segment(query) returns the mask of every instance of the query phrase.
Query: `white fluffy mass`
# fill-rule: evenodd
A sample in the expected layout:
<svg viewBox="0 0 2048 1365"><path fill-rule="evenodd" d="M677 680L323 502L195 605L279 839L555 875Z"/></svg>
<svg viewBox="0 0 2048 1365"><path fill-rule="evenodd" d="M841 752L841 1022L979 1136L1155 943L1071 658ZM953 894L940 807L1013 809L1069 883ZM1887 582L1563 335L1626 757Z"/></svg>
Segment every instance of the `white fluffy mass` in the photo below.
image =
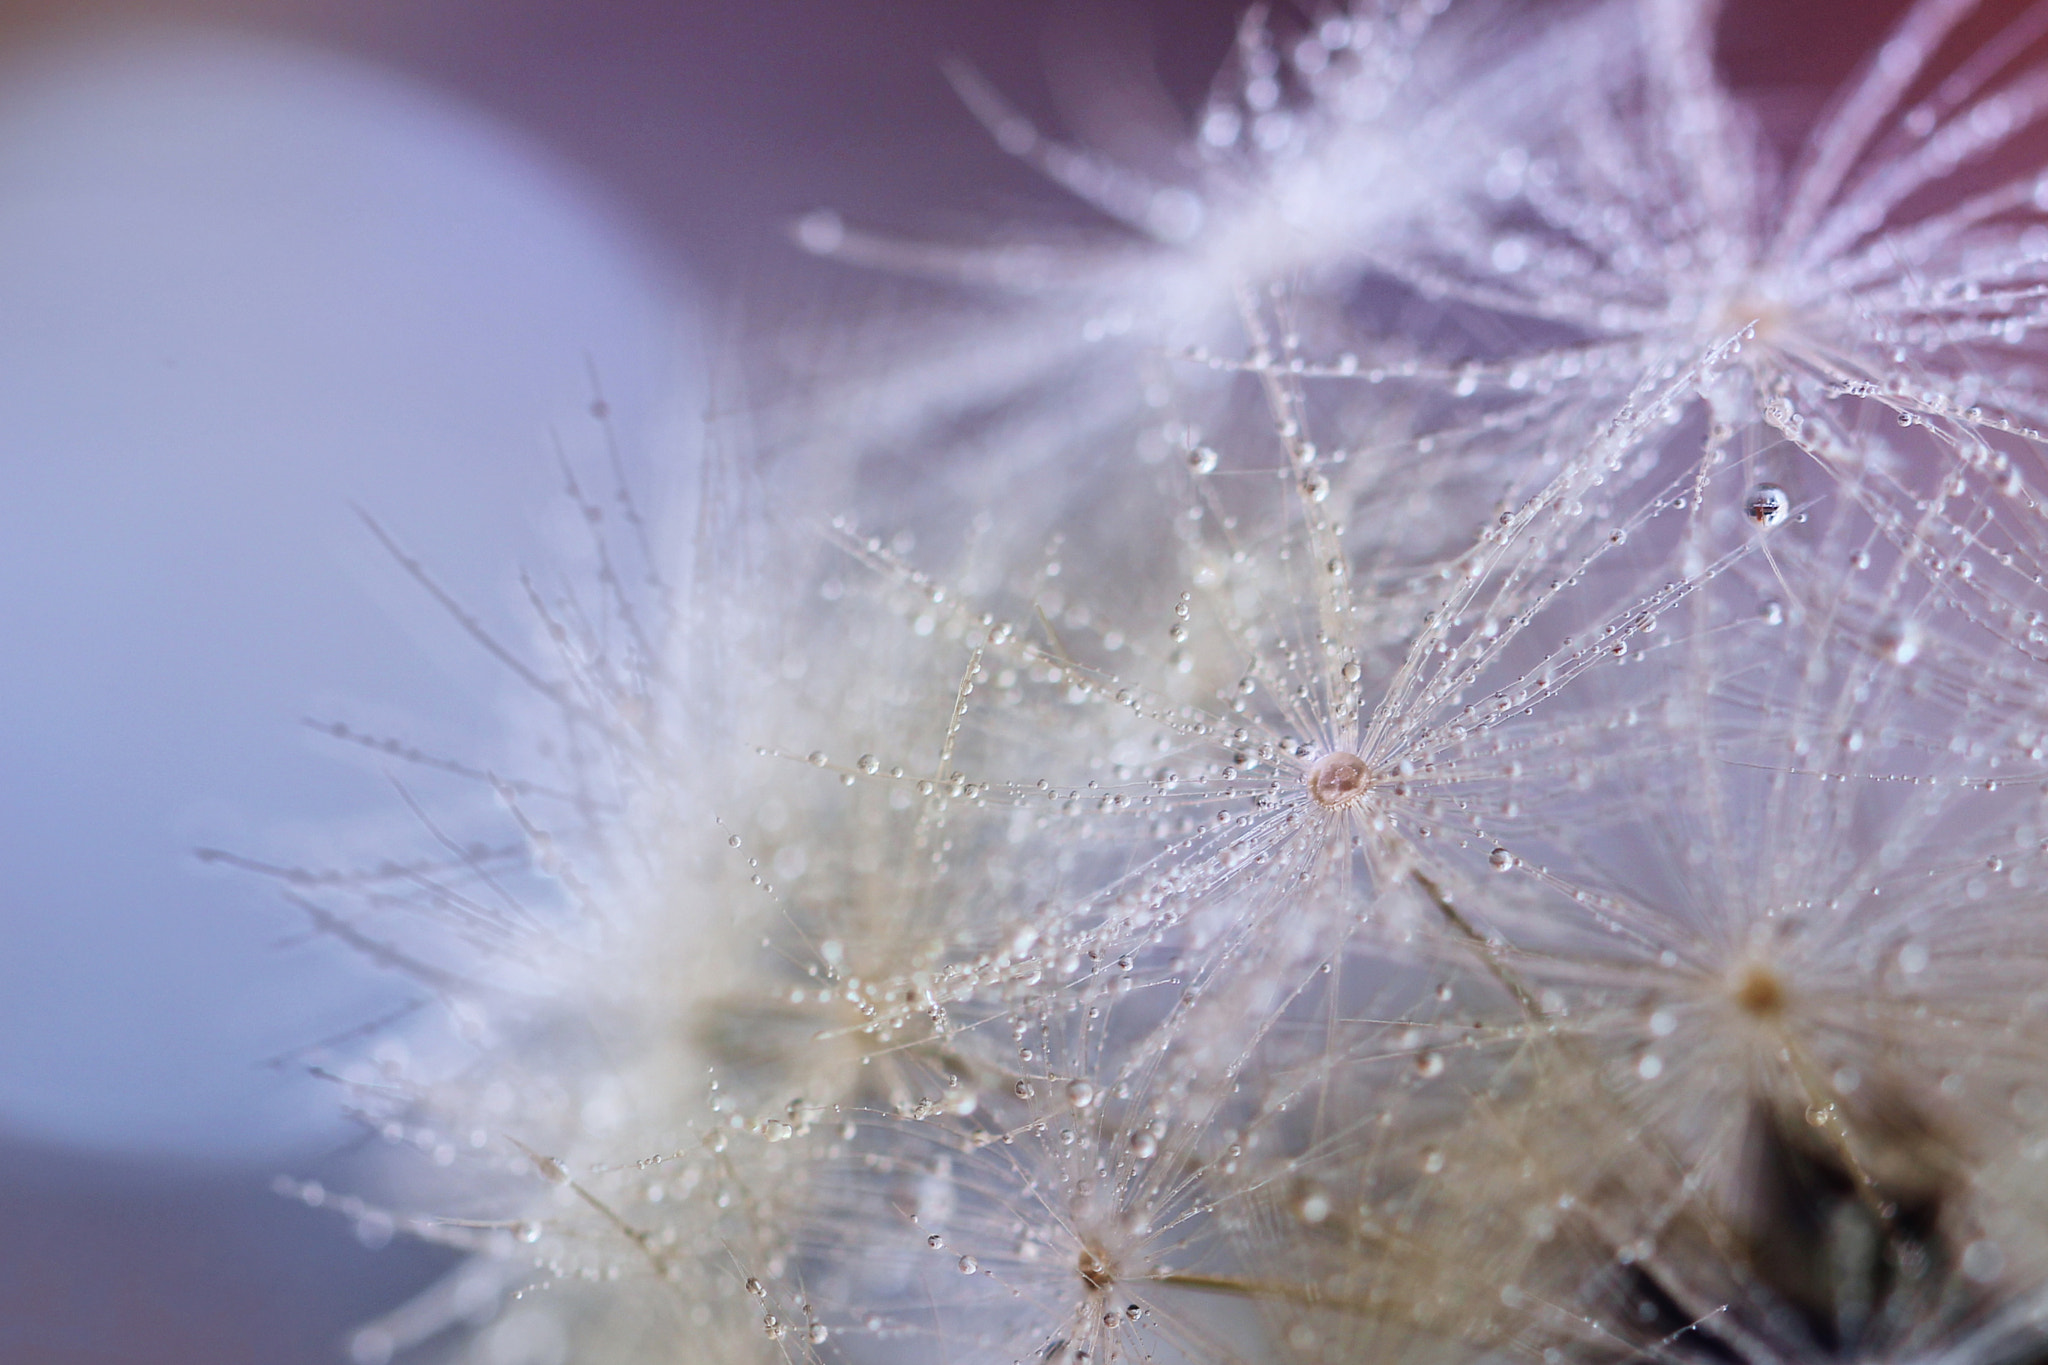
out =
<svg viewBox="0 0 2048 1365"><path fill-rule="evenodd" d="M797 233L808 250L942 280L954 305L862 322L852 356L774 397L742 453L708 460L679 545L648 536L629 503L581 491L595 568L579 586L534 589L535 645L498 645L552 722L551 759L518 776L393 749L493 796L507 833L348 874L284 873L319 925L412 979L448 1035L336 1066L352 1108L405 1158L347 1211L474 1251L450 1283L356 1335L357 1359L556 1365L561 1361L1055 1363L2035 1361L2048 1349L2048 702L2048 379L2036 330L2048 316L2048 10L1919 0L1788 156L1716 77L1708 0L1608 0L1535 11L1362 0L1311 19L1255 15L1177 158L1128 168L1048 139L970 71L954 79L994 137L1105 214L1098 243L904 246L815 215Z"/></svg>

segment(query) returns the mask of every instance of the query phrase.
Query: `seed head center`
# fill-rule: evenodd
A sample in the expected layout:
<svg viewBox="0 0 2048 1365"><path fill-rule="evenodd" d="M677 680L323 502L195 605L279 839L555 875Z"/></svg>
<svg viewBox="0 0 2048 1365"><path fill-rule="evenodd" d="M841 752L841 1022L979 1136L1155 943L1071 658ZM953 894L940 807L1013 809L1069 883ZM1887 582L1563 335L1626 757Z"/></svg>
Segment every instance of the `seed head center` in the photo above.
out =
<svg viewBox="0 0 2048 1365"><path fill-rule="evenodd" d="M1751 281L1742 288L1731 291L1706 311L1717 339L1745 326L1753 326L1753 339L1767 346L1781 341L1792 328L1794 317L1792 310L1767 286Z"/></svg>
<svg viewBox="0 0 2048 1365"><path fill-rule="evenodd" d="M1372 773L1361 757L1352 752L1338 751L1321 756L1306 774L1306 788L1317 803L1330 810L1341 810L1353 804L1363 796L1372 784Z"/></svg>
<svg viewBox="0 0 2048 1365"><path fill-rule="evenodd" d="M1777 1016L1784 1008L1787 994L1784 982L1776 972L1760 964L1751 964L1734 981L1732 996L1739 1009L1757 1019L1767 1019Z"/></svg>

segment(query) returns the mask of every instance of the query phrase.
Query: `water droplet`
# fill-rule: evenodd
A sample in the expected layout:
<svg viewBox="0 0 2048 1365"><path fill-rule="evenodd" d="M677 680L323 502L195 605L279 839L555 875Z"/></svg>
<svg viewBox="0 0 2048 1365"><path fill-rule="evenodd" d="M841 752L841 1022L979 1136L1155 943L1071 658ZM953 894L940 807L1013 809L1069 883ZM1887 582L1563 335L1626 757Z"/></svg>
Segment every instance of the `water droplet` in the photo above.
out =
<svg viewBox="0 0 2048 1365"><path fill-rule="evenodd" d="M1091 1105L1096 1097L1095 1087L1086 1080L1073 1080L1066 1088L1067 1102L1076 1109L1084 1109Z"/></svg>
<svg viewBox="0 0 2048 1365"><path fill-rule="evenodd" d="M754 1277L749 1277L745 1282L746 1291L758 1299L763 1299L767 1296L765 1287L759 1279Z"/></svg>
<svg viewBox="0 0 2048 1365"><path fill-rule="evenodd" d="M1324 755L1309 771L1306 777L1307 790L1314 801L1330 810L1341 810L1355 803L1370 787L1371 773L1362 759L1354 753L1339 751Z"/></svg>
<svg viewBox="0 0 2048 1365"><path fill-rule="evenodd" d="M878 773L880 766L878 758L870 753L861 755L857 761L857 765L862 773L872 776Z"/></svg>
<svg viewBox="0 0 2048 1365"><path fill-rule="evenodd" d="M1445 1061L1441 1054L1432 1050L1427 1050L1417 1054L1414 1063L1417 1075L1424 1079L1432 1079L1442 1075L1445 1068Z"/></svg>
<svg viewBox="0 0 2048 1365"><path fill-rule="evenodd" d="M1342 666L1341 675L1346 683L1358 683L1362 677L1362 668L1356 661L1349 661Z"/></svg>
<svg viewBox="0 0 2048 1365"><path fill-rule="evenodd" d="M1758 617L1765 625L1774 626L1782 624L1785 617L1783 605L1774 599L1767 599L1758 605Z"/></svg>
<svg viewBox="0 0 2048 1365"><path fill-rule="evenodd" d="M1029 1099L1035 1096L1036 1092L1035 1087L1029 1079L1021 1079L1012 1087L1018 1098Z"/></svg>
<svg viewBox="0 0 2048 1365"><path fill-rule="evenodd" d="M1321 474L1311 474L1301 480L1300 491L1310 502L1320 503L1326 500L1330 491L1329 481Z"/></svg>
<svg viewBox="0 0 2048 1365"><path fill-rule="evenodd" d="M1755 523L1764 527L1774 527L1785 521L1791 512L1791 499L1782 487L1769 483L1759 483L1749 491L1744 504L1745 514Z"/></svg>
<svg viewBox="0 0 2048 1365"><path fill-rule="evenodd" d="M1915 658L1920 651L1920 632L1916 623L1908 620L1893 620L1881 624L1874 633L1873 642L1880 657L1888 662L1903 665Z"/></svg>
<svg viewBox="0 0 2048 1365"><path fill-rule="evenodd" d="M1978 1239L1966 1245L1961 1258L1961 1267L1965 1276L1974 1282L1985 1283L1995 1280L2002 1274L2005 1266L2005 1256L1997 1244L1987 1239Z"/></svg>
<svg viewBox="0 0 2048 1365"><path fill-rule="evenodd" d="M846 234L844 223L840 215L829 210L816 210L802 216L797 222L795 232L799 245L806 251L816 255L831 255L843 246Z"/></svg>
<svg viewBox="0 0 2048 1365"><path fill-rule="evenodd" d="M927 1241L928 1247L934 1250L943 1249L945 1242L943 1236L935 1233L928 1236Z"/></svg>
<svg viewBox="0 0 2048 1365"><path fill-rule="evenodd" d="M827 755L822 751L812 751L808 756L808 762L815 767L825 767L828 761Z"/></svg>
<svg viewBox="0 0 2048 1365"><path fill-rule="evenodd" d="M830 1336L828 1327L821 1323L814 1323L809 1327L808 1334L810 1342L814 1344L824 1344Z"/></svg>
<svg viewBox="0 0 2048 1365"><path fill-rule="evenodd" d="M1206 446L1200 446L1189 452L1187 462L1190 469L1197 474L1210 474L1218 467L1219 457L1216 451Z"/></svg>
<svg viewBox="0 0 2048 1365"><path fill-rule="evenodd" d="M1141 1160L1148 1159L1157 1153L1157 1139L1148 1131L1139 1131L1131 1136L1128 1146L1133 1156Z"/></svg>
<svg viewBox="0 0 2048 1365"><path fill-rule="evenodd" d="M1519 858L1506 848L1496 847L1488 854L1488 862L1493 869L1503 872L1511 871L1519 865Z"/></svg>
<svg viewBox="0 0 2048 1365"><path fill-rule="evenodd" d="M972 1255L961 1255L958 1260L958 1268L961 1274L971 1275L977 1272L979 1268L977 1259Z"/></svg>

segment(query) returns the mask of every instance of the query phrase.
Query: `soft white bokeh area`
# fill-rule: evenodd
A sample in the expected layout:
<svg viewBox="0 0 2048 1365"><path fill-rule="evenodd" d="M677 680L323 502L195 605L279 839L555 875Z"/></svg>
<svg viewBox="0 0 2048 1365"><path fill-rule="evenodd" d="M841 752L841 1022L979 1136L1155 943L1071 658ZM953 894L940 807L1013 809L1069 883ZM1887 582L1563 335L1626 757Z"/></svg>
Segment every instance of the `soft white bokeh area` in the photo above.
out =
<svg viewBox="0 0 2048 1365"><path fill-rule="evenodd" d="M517 569L548 564L564 518L550 435L592 451L589 358L653 497L687 451L692 350L683 291L593 194L509 133L419 87L318 53L208 32L98 34L15 54L0 79L0 869L0 1131L79 1144L258 1159L342 1135L337 1092L259 1065L262 1058L367 1019L402 993L333 943L303 940L304 921L262 884L199 867L196 845L303 857L329 828L353 848L396 804L380 774L301 730L306 714L381 726L447 752L487 755L501 738L506 679L378 551L350 504L370 508L485 616L517 632Z"/></svg>

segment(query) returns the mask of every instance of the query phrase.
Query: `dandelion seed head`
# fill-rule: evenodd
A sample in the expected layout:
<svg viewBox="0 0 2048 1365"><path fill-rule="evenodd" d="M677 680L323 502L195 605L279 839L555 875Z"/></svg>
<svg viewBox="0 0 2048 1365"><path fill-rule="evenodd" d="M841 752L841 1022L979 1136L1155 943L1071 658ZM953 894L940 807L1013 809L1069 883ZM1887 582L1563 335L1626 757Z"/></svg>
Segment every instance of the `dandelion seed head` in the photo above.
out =
<svg viewBox="0 0 2048 1365"><path fill-rule="evenodd" d="M1255 17L1179 160L1126 169L1038 130L969 72L953 80L996 142L1124 225L1114 241L958 253L884 243L830 214L797 225L807 250L1002 291L1004 303L886 326L761 467L708 469L699 559L733 563L652 594L535 589L553 781L516 788L472 764L514 826L511 854L461 853L350 878L284 877L360 949L468 1000L456 1046L373 1053L344 1078L382 1141L443 1176L433 1203L491 1215L422 1226L544 1278L616 1358L643 1358L656 1305L692 1324L688 1349L723 1360L1806 1359L2022 1359L2039 1344L2008 1323L2048 1268L2044 1042L2048 612L2038 382L2038 180L2003 184L1989 158L2024 116L2025 64L1964 56L1951 89L1927 65L1956 6L1926 5L1785 171L1711 65L1705 5L1584 5L1547 30L1435 23L1443 5L1359 5L1307 28ZM727 479L822 532L765 553L766 522L713 496ZM1989 199L1940 193L1973 165Z"/></svg>
<svg viewBox="0 0 2048 1365"><path fill-rule="evenodd" d="M1117 1275L1114 1263L1101 1248L1091 1246L1082 1246L1076 1264L1077 1273L1082 1283L1090 1293L1103 1293L1114 1287L1117 1281Z"/></svg>

